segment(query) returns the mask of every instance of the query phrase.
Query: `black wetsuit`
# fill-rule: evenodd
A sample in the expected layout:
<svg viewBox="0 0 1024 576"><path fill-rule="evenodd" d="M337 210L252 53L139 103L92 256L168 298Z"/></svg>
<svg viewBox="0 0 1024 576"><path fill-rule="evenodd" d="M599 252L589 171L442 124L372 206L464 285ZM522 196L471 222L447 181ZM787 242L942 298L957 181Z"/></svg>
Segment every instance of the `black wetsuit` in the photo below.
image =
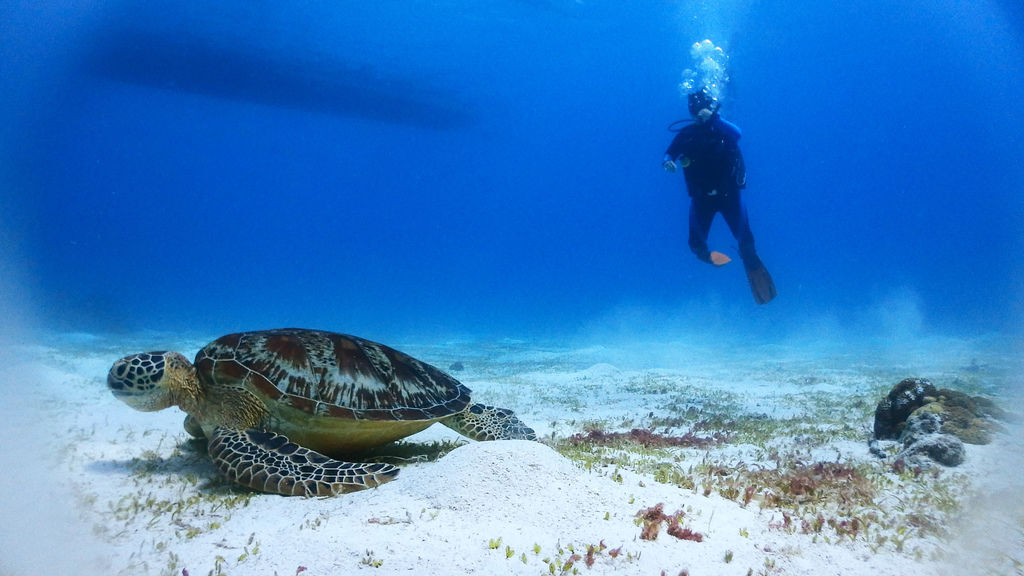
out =
<svg viewBox="0 0 1024 576"><path fill-rule="evenodd" d="M738 243L739 252L756 302L762 305L777 296L774 283L755 250L754 238L749 225L746 209L742 201L741 192L746 183L745 167L738 143L741 133L740 128L715 114L705 122L695 122L682 128L668 147L665 160L682 160L685 179L691 201L689 217L689 248L702 261L711 262L710 251L707 244L710 227L716 213L721 213Z"/></svg>
<svg viewBox="0 0 1024 576"><path fill-rule="evenodd" d="M691 201L689 219L689 247L698 258L706 262L711 262L707 241L712 221L716 213L721 213L739 245L739 252L747 268L761 265L754 248L754 240L740 192L745 186L745 169L738 141L742 133L737 126L723 119L717 113L704 123L695 122L682 128L666 150L666 160L676 161L683 158L685 180Z"/></svg>

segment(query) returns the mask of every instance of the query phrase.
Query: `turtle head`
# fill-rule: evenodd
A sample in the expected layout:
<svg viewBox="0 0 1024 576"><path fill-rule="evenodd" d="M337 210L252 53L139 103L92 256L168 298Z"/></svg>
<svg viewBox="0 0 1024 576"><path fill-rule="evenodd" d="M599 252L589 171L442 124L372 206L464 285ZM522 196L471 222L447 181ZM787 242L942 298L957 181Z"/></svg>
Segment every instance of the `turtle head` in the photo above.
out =
<svg viewBox="0 0 1024 576"><path fill-rule="evenodd" d="M196 389L196 370L187 358L176 352L161 351L131 355L116 361L108 373L107 383L113 395L135 409L143 411L157 411L180 403L183 396Z"/></svg>

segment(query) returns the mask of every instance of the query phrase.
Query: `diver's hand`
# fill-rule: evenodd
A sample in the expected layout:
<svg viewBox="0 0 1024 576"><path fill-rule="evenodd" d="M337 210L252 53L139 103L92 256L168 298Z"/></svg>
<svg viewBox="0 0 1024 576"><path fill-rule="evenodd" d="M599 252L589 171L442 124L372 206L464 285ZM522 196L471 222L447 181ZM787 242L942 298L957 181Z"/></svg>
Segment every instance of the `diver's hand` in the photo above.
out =
<svg viewBox="0 0 1024 576"><path fill-rule="evenodd" d="M667 160L661 165L666 172L673 173L676 171L676 163L671 160Z"/></svg>

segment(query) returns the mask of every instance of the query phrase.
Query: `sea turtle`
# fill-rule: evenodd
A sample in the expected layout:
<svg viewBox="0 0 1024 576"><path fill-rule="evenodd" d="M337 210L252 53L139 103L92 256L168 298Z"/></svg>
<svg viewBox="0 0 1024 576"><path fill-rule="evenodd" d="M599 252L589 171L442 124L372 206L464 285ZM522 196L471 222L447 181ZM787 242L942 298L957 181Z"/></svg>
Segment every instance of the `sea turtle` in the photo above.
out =
<svg viewBox="0 0 1024 576"><path fill-rule="evenodd" d="M107 381L112 394L137 410L154 411L176 405L186 412L185 429L196 438L208 438L208 451L219 471L232 481L259 491L288 495L332 495L372 487L395 478L399 468L384 463L353 463L335 459L406 437L439 422L474 440L536 439L535 433L509 410L471 402L469 389L443 371L389 347L353 336L307 329L280 329L230 334L213 341L198 352L193 366L183 354L165 351L136 354L114 362Z"/></svg>

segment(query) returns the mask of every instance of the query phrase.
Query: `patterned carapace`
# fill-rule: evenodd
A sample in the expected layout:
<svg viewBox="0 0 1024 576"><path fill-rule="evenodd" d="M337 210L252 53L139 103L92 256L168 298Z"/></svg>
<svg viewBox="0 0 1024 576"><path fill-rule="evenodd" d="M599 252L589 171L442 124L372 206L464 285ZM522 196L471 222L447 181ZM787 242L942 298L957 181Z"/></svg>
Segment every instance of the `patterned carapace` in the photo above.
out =
<svg viewBox="0 0 1024 576"><path fill-rule="evenodd" d="M281 329L227 335L212 342L197 354L195 365L201 378L210 378L220 386L250 386L269 401L283 402L308 413L336 417L372 420L418 420L444 417L462 411L470 401L470 391L456 380L436 368L389 347L352 336L311 330Z"/></svg>

